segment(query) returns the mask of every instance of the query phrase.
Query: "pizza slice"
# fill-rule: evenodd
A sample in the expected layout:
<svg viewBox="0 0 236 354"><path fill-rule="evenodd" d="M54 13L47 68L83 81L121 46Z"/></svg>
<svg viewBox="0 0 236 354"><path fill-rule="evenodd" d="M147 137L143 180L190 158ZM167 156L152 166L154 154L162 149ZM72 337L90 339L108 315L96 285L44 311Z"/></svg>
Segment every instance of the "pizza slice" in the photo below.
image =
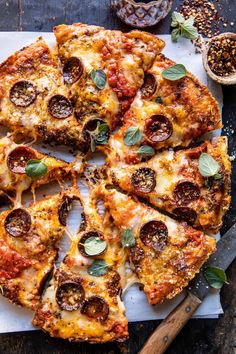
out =
<svg viewBox="0 0 236 354"><path fill-rule="evenodd" d="M87 144L84 149L89 148L89 140L91 137L91 131L94 131L99 123L108 125L109 130L114 128L119 122L124 113L129 107L132 102L137 91L143 85L144 71L150 68L157 53L161 51L164 46L164 42L154 35L136 30L126 33L122 33L121 31L107 30L102 27L95 26L91 26L84 24L76 23L72 25L59 25L54 28L54 33L56 37L58 48L58 54L63 67L64 80L70 87L71 97L75 105L75 113L77 118L83 125L83 129L84 139Z"/></svg>
<svg viewBox="0 0 236 354"><path fill-rule="evenodd" d="M111 228L107 213L103 218L99 215L92 200L87 200L84 205L84 209L82 221L79 232L72 240L70 248L60 266L56 269L47 289L43 295L41 304L36 312L33 322L35 326L39 327L54 337L58 337L72 341L88 341L92 343L100 343L110 341L125 341L128 337L128 322L124 314L124 306L120 299L121 291L122 279L120 274L124 274L125 259L124 252L118 238L118 234Z"/></svg>
<svg viewBox="0 0 236 354"><path fill-rule="evenodd" d="M43 285L48 275L53 268L58 252L59 242L66 228L66 217L73 198L78 196L77 190L68 190L31 204L28 208L20 207L0 213L0 279L1 293L12 302L30 309L34 310L38 307Z"/></svg>
<svg viewBox="0 0 236 354"><path fill-rule="evenodd" d="M208 141L197 147L185 150L177 150L179 151L167 150L159 153L152 157L147 161L135 165L123 166L111 166L110 173L113 180L122 189L132 194L140 196L147 200L153 205L172 214L178 220L185 221L205 231L210 232L217 233L221 226L223 217L229 207L230 201L230 178L231 168L229 158L227 154L227 137L213 138L212 142ZM145 152L151 152L148 146L144 150L143 158L145 159Z"/></svg>
<svg viewBox="0 0 236 354"><path fill-rule="evenodd" d="M185 77L174 81L168 80L161 75L165 69L172 67L175 63L161 54L158 54L152 67L147 73L145 77L143 86L138 92L130 108L124 117L124 123L122 127L115 135L110 138L109 146L112 151L110 154L110 161L124 161L128 164L134 164L140 161L140 157L139 150L140 146L145 144L150 145L153 149L158 150L165 148L185 147L206 133L222 127L219 109L217 102L205 86L200 83L191 73L187 72Z"/></svg>
<svg viewBox="0 0 236 354"><path fill-rule="evenodd" d="M77 121L73 114L73 107L69 97L68 89L63 82L63 77L57 65L57 62L49 48L42 38L38 38L36 42L22 49L11 56L0 65L0 124L9 128L15 136L22 136L25 138L40 139L49 142L54 142L78 148L80 143L80 136L81 130Z"/></svg>
<svg viewBox="0 0 236 354"><path fill-rule="evenodd" d="M143 286L149 302L152 305L163 302L166 299L171 299L183 290L193 278L200 268L210 255L215 251L216 243L214 238L207 236L202 232L196 230L184 223L180 223L146 205L141 203L122 193L114 189L105 189L100 187L97 191L97 195L103 199L105 207L108 208L115 224L119 229L122 237L128 236L134 240L133 246L129 248L129 255L131 266Z"/></svg>
<svg viewBox="0 0 236 354"><path fill-rule="evenodd" d="M17 144L14 142L12 137L5 137L0 139L0 190L7 193L14 191L16 194L16 199L20 201L22 192L30 187L34 190L38 186L49 183L54 180L62 181L68 176L72 177L75 173L73 170L73 164L70 164L58 159L42 153L27 145L23 144Z"/></svg>

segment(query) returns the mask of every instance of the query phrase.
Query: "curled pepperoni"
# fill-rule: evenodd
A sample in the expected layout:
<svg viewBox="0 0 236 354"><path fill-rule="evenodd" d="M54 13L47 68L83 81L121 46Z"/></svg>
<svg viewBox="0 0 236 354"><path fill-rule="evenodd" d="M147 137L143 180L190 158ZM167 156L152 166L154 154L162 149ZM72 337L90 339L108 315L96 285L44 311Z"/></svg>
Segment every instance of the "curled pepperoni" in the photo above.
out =
<svg viewBox="0 0 236 354"><path fill-rule="evenodd" d="M83 256L89 257L91 256L87 254L84 247L84 244L87 239L91 237L96 237L100 239L102 239L104 238L102 234L100 232L94 231L87 231L89 232L85 232L80 239L79 243L78 244L78 248L80 252ZM103 252L95 254L97 255L95 256L103 254L106 251L104 250Z"/></svg>
<svg viewBox="0 0 236 354"><path fill-rule="evenodd" d="M146 121L144 129L144 132L147 138L153 143L162 142L168 139L169 139L173 132L173 127L171 121L166 117L162 115L155 115L146 120Z"/></svg>
<svg viewBox="0 0 236 354"><path fill-rule="evenodd" d="M149 73L148 72L145 76L143 86L141 88L141 97L144 99L150 98L154 93L156 90L157 85L156 80L153 74Z"/></svg>
<svg viewBox="0 0 236 354"><path fill-rule="evenodd" d="M77 310L77 309L81 307L85 297L85 293L83 288L79 281L74 281L68 280L64 282L57 288L56 295L56 300L58 304L62 310L71 311Z"/></svg>
<svg viewBox="0 0 236 354"><path fill-rule="evenodd" d="M73 110L72 105L69 99L62 95L57 94L57 95L52 96L49 100L48 105L48 110L52 117L59 119L64 119L70 116L71 115Z"/></svg>
<svg viewBox="0 0 236 354"><path fill-rule="evenodd" d="M81 309L81 313L87 315L88 317L96 319L98 321L105 321L107 318L109 314L109 306L105 300L102 297L98 296L91 296L91 297L84 301L83 305Z"/></svg>
<svg viewBox="0 0 236 354"><path fill-rule="evenodd" d="M197 214L195 210L191 208L187 207L178 207L173 210L173 213L178 220L183 221L184 221L190 224L194 224L194 223L197 218Z"/></svg>
<svg viewBox="0 0 236 354"><path fill-rule="evenodd" d="M75 57L70 57L66 62L63 68L63 75L65 83L70 84L72 84L79 80L83 72L83 66L82 62L79 58Z"/></svg>
<svg viewBox="0 0 236 354"><path fill-rule="evenodd" d="M155 188L156 184L156 172L150 168L140 168L134 172L131 177L131 183L136 190L143 193L148 193L152 192Z"/></svg>
<svg viewBox="0 0 236 354"><path fill-rule="evenodd" d="M17 106L22 107L26 107L33 103L35 100L37 96L37 91L36 87L32 82L25 80L21 80L17 82L11 87L9 97L11 102Z"/></svg>
<svg viewBox="0 0 236 354"><path fill-rule="evenodd" d="M4 224L5 229L11 236L15 237L19 237L23 236L30 230L32 222L31 221L31 217L30 215L26 210L21 208L17 208L10 212L6 218Z"/></svg>
<svg viewBox="0 0 236 354"><path fill-rule="evenodd" d="M69 197L65 197L61 204L59 205L58 210L58 215L60 223L64 226L66 226L67 222L67 220L68 214L72 207L72 203L73 199Z"/></svg>
<svg viewBox="0 0 236 354"><path fill-rule="evenodd" d="M167 243L168 237L168 230L166 225L162 221L154 220L153 220L146 223L141 227L140 232L140 238L143 243L147 246L152 248L156 251L163 251Z"/></svg>
<svg viewBox="0 0 236 354"><path fill-rule="evenodd" d="M34 159L36 158L36 154L34 150L26 146L18 146L9 153L7 159L7 163L8 167L13 173L24 174L27 163L30 159Z"/></svg>
<svg viewBox="0 0 236 354"><path fill-rule="evenodd" d="M200 190L199 186L192 182L188 181L182 181L177 184L174 189L174 197L177 203L181 205L186 205L193 201L194 201L200 198Z"/></svg>

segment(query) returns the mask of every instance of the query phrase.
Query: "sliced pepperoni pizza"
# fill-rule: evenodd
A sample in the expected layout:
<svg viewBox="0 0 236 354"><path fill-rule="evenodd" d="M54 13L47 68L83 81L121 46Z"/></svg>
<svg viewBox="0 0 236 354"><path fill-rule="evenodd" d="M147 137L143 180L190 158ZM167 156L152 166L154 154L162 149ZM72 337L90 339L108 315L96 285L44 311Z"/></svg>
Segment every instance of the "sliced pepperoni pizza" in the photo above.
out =
<svg viewBox="0 0 236 354"><path fill-rule="evenodd" d="M120 230L121 236L128 233L134 238L135 244L129 248L129 256L132 267L144 289L150 304L156 304L172 298L182 291L199 270L202 265L215 250L215 246L216 242L214 238L207 236L202 232L196 230L184 223L180 223L146 205L141 203L122 193L114 189L105 189L100 188L97 193L103 198L105 207L108 208L115 224Z"/></svg>
<svg viewBox="0 0 236 354"><path fill-rule="evenodd" d="M43 200L34 203L26 209L22 207L2 212L0 215L0 280L1 294L14 303L34 310L38 307L42 290L45 280L52 269L58 253L59 242L66 228L66 217L73 197L77 195L77 190L68 190L56 195L48 197Z"/></svg>
<svg viewBox="0 0 236 354"><path fill-rule="evenodd" d="M187 146L192 142L199 138L206 133L219 128L222 126L218 104L206 87L199 82L191 73L187 72L185 77L174 81L168 80L161 75L165 69L172 67L175 63L161 54L158 54L152 67L148 72L145 77L143 86L138 92L130 108L126 113L124 117L124 123L122 127L115 135L111 137L109 143L111 150L109 158L112 161L124 161L129 164L133 164L140 161L140 157L139 150L140 146L145 144L149 145L155 150L166 148L183 147Z"/></svg>
<svg viewBox="0 0 236 354"><path fill-rule="evenodd" d="M167 150L157 154L149 160L132 166L111 167L110 172L113 180L122 189L132 194L137 195L146 199L153 205L170 213L179 220L185 221L205 231L210 232L217 233L221 226L223 217L228 209L230 202L230 176L231 168L229 158L227 154L227 137L220 137L212 139L212 142L207 141L197 147L180 151ZM216 168L211 174L208 170L208 176L205 176L201 169L201 164L202 158L208 159Z"/></svg>
<svg viewBox="0 0 236 354"><path fill-rule="evenodd" d="M58 46L58 52L63 68L64 79L66 83L70 85L71 96L75 106L75 113L77 118L83 125L83 131L85 143L84 149L88 149L91 135L90 131L94 131L98 123L104 124L104 122L112 129L117 125L124 113L129 107L137 91L143 85L144 71L150 68L157 53L161 51L164 46L164 42L154 35L136 30L126 33L119 31L115 31L107 30L102 27L85 25L85 24L76 23L72 25L60 25L54 28L54 32Z"/></svg>
<svg viewBox="0 0 236 354"><path fill-rule="evenodd" d="M18 201L20 201L22 192L30 187L33 189L41 185L46 184L54 180L63 181L63 179L70 175L74 174L72 165L53 157L46 155L27 145L14 143L12 137L5 137L0 140L0 190L6 192L6 193L14 191ZM30 163L35 164L35 168L32 175L30 172Z"/></svg>
<svg viewBox="0 0 236 354"><path fill-rule="evenodd" d="M60 266L56 269L48 287L43 295L41 304L36 313L33 322L34 325L40 327L54 337L58 337L72 341L88 341L92 343L100 343L110 341L123 341L127 339L128 335L128 322L124 314L124 306L120 299L121 291L121 278L120 274L125 265L125 259L124 252L119 241L118 236L111 227L106 214L103 220L95 208L93 203L86 201L84 206L83 219L80 230L76 236L72 239L71 246Z"/></svg>
<svg viewBox="0 0 236 354"><path fill-rule="evenodd" d="M63 77L57 65L57 61L52 54L49 48L41 37L36 42L12 55L4 62L0 66L0 124L6 126L12 130L15 136L21 135L25 138L41 139L50 142L55 142L75 147L79 146L80 129L77 121L73 114L73 109L72 104L68 96L68 90L63 81Z"/></svg>

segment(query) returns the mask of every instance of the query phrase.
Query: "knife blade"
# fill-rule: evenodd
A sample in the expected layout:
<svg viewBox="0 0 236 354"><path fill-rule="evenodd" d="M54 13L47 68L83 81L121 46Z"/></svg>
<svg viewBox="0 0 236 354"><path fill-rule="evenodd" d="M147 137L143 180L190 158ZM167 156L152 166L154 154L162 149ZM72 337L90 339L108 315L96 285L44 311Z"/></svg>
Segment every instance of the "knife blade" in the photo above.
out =
<svg viewBox="0 0 236 354"><path fill-rule="evenodd" d="M213 254L210 257L200 272L191 282L188 288L188 290L202 301L208 293L210 289L209 285L204 275L204 269L209 266L212 267L218 267L226 270L232 262L236 256L236 222L224 235L217 243L217 251Z"/></svg>
<svg viewBox="0 0 236 354"><path fill-rule="evenodd" d="M236 222L224 235L217 243L217 250L209 259L199 273L190 284L188 288L188 294L185 298L167 317L157 328L145 344L139 354L163 354L199 306L210 290L210 287L204 275L204 270L207 266L223 268L225 271L235 258L236 256Z"/></svg>

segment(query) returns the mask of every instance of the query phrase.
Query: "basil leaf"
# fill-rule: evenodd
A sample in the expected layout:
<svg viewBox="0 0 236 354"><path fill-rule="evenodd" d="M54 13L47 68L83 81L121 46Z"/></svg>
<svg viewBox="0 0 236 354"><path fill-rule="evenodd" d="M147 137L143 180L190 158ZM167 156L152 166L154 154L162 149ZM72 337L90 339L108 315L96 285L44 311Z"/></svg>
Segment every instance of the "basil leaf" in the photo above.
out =
<svg viewBox="0 0 236 354"><path fill-rule="evenodd" d="M182 14L175 11L172 14L172 18L171 27L176 27L179 23L183 23L185 20L185 19Z"/></svg>
<svg viewBox="0 0 236 354"><path fill-rule="evenodd" d="M198 34L197 28L193 26L194 21L194 17L191 16L186 20L185 21L181 27L181 35L186 38L192 40L197 38Z"/></svg>
<svg viewBox="0 0 236 354"><path fill-rule="evenodd" d="M157 96L156 101L157 103L162 104L163 102L163 100L161 96Z"/></svg>
<svg viewBox="0 0 236 354"><path fill-rule="evenodd" d="M214 175L214 179L217 180L218 180L222 178L222 175L219 173L218 173Z"/></svg>
<svg viewBox="0 0 236 354"><path fill-rule="evenodd" d="M94 256L100 254L106 249L107 245L105 240L101 240L99 237L89 237L84 243L83 245L86 253L87 254L90 256Z"/></svg>
<svg viewBox="0 0 236 354"><path fill-rule="evenodd" d="M48 170L48 169L47 165L42 162L42 161L34 159L32 159L27 162L25 170L27 176L31 177L31 178L36 180L47 174Z"/></svg>
<svg viewBox="0 0 236 354"><path fill-rule="evenodd" d="M138 151L138 155L139 153L142 157L146 157L155 155L155 151L152 147L147 145L144 145L140 147Z"/></svg>
<svg viewBox="0 0 236 354"><path fill-rule="evenodd" d="M204 274L210 286L214 288L219 289L225 284L223 283L227 283L227 277L223 269L215 267L207 267L204 272Z"/></svg>
<svg viewBox="0 0 236 354"><path fill-rule="evenodd" d="M98 145L104 145L108 143L109 133L109 128L107 124L98 122L96 127L94 131L89 131L91 143L90 142L90 147L92 152L95 152L97 144Z"/></svg>
<svg viewBox="0 0 236 354"><path fill-rule="evenodd" d="M210 177L215 175L219 172L220 168L220 166L216 160L210 155L206 153L202 153L200 156L198 164L199 171L202 176L205 177Z"/></svg>
<svg viewBox="0 0 236 354"><path fill-rule="evenodd" d="M92 70L90 74L91 77L93 81L97 88L102 89L105 87L106 83L106 75L104 71L99 69L97 70Z"/></svg>
<svg viewBox="0 0 236 354"><path fill-rule="evenodd" d="M125 145L130 146L132 146L136 144L141 141L142 137L142 134L139 128L134 126L129 128L128 128L125 133L124 140Z"/></svg>
<svg viewBox="0 0 236 354"><path fill-rule="evenodd" d="M184 65L182 64L176 64L162 71L162 76L166 79L171 81L175 81L180 79L186 76L187 75L187 71Z"/></svg>
<svg viewBox="0 0 236 354"><path fill-rule="evenodd" d="M135 244L136 243L135 238L132 231L133 230L127 229L122 233L121 237L121 241L123 246L126 247L133 247Z"/></svg>
<svg viewBox="0 0 236 354"><path fill-rule="evenodd" d="M108 270L108 265L105 261L105 260L100 259L96 259L87 270L88 274L93 275L91 276L99 277L104 275L107 274Z"/></svg>
<svg viewBox="0 0 236 354"><path fill-rule="evenodd" d="M176 28L172 30L171 34L171 38L173 42L177 42L177 40L180 34L180 29Z"/></svg>

